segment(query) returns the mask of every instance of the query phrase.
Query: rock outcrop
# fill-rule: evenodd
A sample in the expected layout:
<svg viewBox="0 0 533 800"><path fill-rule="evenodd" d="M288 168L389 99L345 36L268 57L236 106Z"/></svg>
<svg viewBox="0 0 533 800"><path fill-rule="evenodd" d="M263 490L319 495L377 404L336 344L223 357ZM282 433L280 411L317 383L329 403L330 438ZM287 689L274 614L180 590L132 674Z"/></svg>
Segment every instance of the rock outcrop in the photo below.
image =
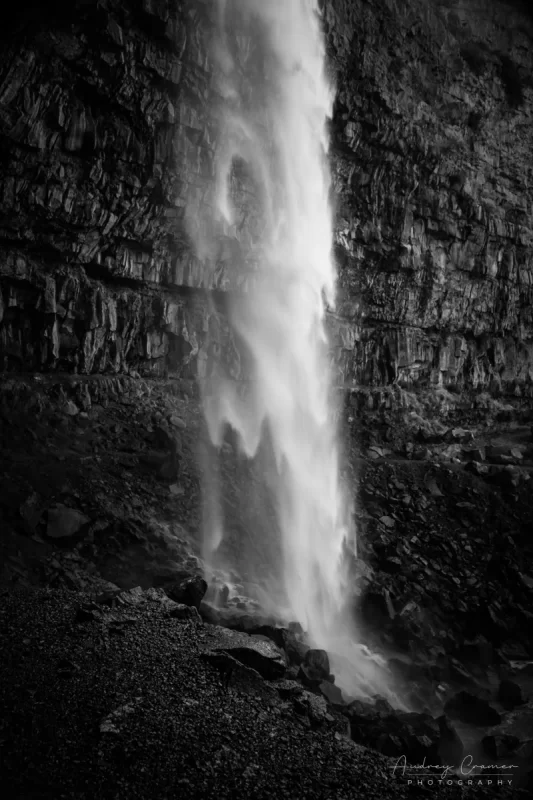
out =
<svg viewBox="0 0 533 800"><path fill-rule="evenodd" d="M212 118L214 91L209 55L214 5L206 0L109 0L47 4L21 3L2 20L3 46L0 61L0 370L204 375L217 348L226 341L223 313L226 293L233 290L231 266L247 255L238 235L224 239L209 268L196 257L189 233L209 195L217 146L216 127ZM451 387L530 397L533 383L533 254L531 169L533 94L533 21L521 3L491 0L440 3L436 0L325 0L324 25L338 93L332 127L332 159L336 207L336 252L340 286L338 308L331 321L339 381L369 386ZM237 195L247 176L235 174Z"/></svg>

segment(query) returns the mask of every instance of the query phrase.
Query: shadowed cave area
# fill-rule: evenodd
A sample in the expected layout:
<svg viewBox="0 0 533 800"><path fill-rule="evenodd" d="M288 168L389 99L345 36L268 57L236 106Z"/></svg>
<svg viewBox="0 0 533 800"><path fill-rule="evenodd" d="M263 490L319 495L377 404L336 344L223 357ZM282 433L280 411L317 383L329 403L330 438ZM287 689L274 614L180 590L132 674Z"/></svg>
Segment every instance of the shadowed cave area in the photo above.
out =
<svg viewBox="0 0 533 800"><path fill-rule="evenodd" d="M343 605L325 621L332 630L348 619L353 649L335 652L314 616L322 606L307 603L307 623L294 611L301 571L279 571L287 550L278 508L284 463L274 425L265 424L260 446L246 456L246 426L208 417L224 388L240 410L257 389L256 357L238 316L262 257L269 200L274 218L283 197L267 192L261 158L276 156L276 131L263 122L283 90L269 39L247 21L255 2L229 4L235 13L225 41L231 71L217 49L222 5L210 0L58 0L45 4L24 1L0 10L0 495L1 777L9 798L363 798L457 797L528 798L533 788L533 181L533 15L521 0L324 0L316 5L327 74L334 91L326 130L335 304L324 300L325 351L341 483L356 543L342 542L338 592ZM231 113L259 137L231 149L221 123L229 96L241 98ZM316 598L329 594L319 567L331 557L327 540L315 566ZM217 203L231 205L231 222L215 218ZM329 496L328 471L310 503ZM213 193L225 158L225 198ZM306 41L288 37L303 66ZM257 15L275 27L274 1ZM254 79L270 101L253 96ZM310 547L301 545L302 570Z"/></svg>

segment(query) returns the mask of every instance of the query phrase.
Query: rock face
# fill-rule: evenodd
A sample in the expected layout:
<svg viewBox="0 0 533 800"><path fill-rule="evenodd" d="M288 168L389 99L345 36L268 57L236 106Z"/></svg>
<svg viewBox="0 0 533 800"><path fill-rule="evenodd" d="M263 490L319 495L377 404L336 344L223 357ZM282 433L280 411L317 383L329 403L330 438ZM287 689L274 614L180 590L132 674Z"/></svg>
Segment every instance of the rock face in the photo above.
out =
<svg viewBox="0 0 533 800"><path fill-rule="evenodd" d="M231 266L246 257L244 238L224 239L210 265L197 260L189 235L209 196L217 147L216 129L212 116L214 93L209 55L214 5L206 0L117 0L57 2L43 6L22 2L2 21L3 45L0 56L0 369L5 371L130 372L146 374L204 375L216 348L226 344L223 313L226 290L233 290ZM365 385L443 386L531 396L533 377L533 276L531 158L533 143L533 21L521 3L489 0L441 3L434 0L327 0L323 5L328 51L336 73L337 98L332 129L332 159L336 206L336 251L340 288L337 314L331 320L339 380ZM246 175L235 174L236 198L246 185Z"/></svg>

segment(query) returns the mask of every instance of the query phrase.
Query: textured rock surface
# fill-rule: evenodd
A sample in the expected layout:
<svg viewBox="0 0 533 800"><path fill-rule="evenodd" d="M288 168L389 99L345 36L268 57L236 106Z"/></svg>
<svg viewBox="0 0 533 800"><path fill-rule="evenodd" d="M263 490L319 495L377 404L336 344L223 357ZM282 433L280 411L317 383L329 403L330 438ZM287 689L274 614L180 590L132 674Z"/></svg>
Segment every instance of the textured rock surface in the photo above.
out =
<svg viewBox="0 0 533 800"><path fill-rule="evenodd" d="M0 368L9 371L139 372L143 374L206 374L213 344L223 339L223 290L234 288L234 268L246 257L246 233L253 229L253 202L242 205L243 230L223 239L208 265L195 258L188 234L208 201L217 142L212 113L214 94L208 54L213 4L198 0L144 0L56 3L45 9L22 1L2 24L4 39L0 63ZM521 394L531 394L533 371L531 172L533 92L533 22L520 3L474 0L461 3L391 0L331 0L325 3L325 25L338 91L333 126L333 171L337 206L336 253L340 277L339 313L331 318L340 379L375 386L394 384L470 387ZM247 187L245 171L235 173L235 199L240 203Z"/></svg>

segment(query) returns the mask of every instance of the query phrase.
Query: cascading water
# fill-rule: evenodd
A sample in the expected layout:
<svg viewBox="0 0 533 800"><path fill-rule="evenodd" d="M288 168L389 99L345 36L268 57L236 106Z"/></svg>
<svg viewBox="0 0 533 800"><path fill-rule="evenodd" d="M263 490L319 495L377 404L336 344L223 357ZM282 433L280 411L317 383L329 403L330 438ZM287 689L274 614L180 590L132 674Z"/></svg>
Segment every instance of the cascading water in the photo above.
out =
<svg viewBox="0 0 533 800"><path fill-rule="evenodd" d="M243 540L236 547L250 555L244 558L248 575L259 587L261 605L281 618L298 620L316 645L337 654L337 682L349 691L384 691L376 663L354 645L354 633L343 609L346 597L345 555L355 547L351 510L341 481L335 410L325 313L335 302L335 272L332 256L333 231L329 192L327 120L332 114L333 92L325 72L325 53L317 0L220 0L218 28L213 50L220 98L216 188L209 214L195 227L199 255L217 260L217 242L238 242L237 250L245 256L234 263L228 313L231 334L242 354L247 380L244 386L230 377L220 364L204 385L204 410L213 451L220 452L229 426L238 444L241 480L247 463L255 463L255 477L238 499L246 519L240 537L257 539L255 549ZM219 471L206 459L205 513L205 556L210 569L230 571L239 559L223 548L226 539L235 533L221 509Z"/></svg>

